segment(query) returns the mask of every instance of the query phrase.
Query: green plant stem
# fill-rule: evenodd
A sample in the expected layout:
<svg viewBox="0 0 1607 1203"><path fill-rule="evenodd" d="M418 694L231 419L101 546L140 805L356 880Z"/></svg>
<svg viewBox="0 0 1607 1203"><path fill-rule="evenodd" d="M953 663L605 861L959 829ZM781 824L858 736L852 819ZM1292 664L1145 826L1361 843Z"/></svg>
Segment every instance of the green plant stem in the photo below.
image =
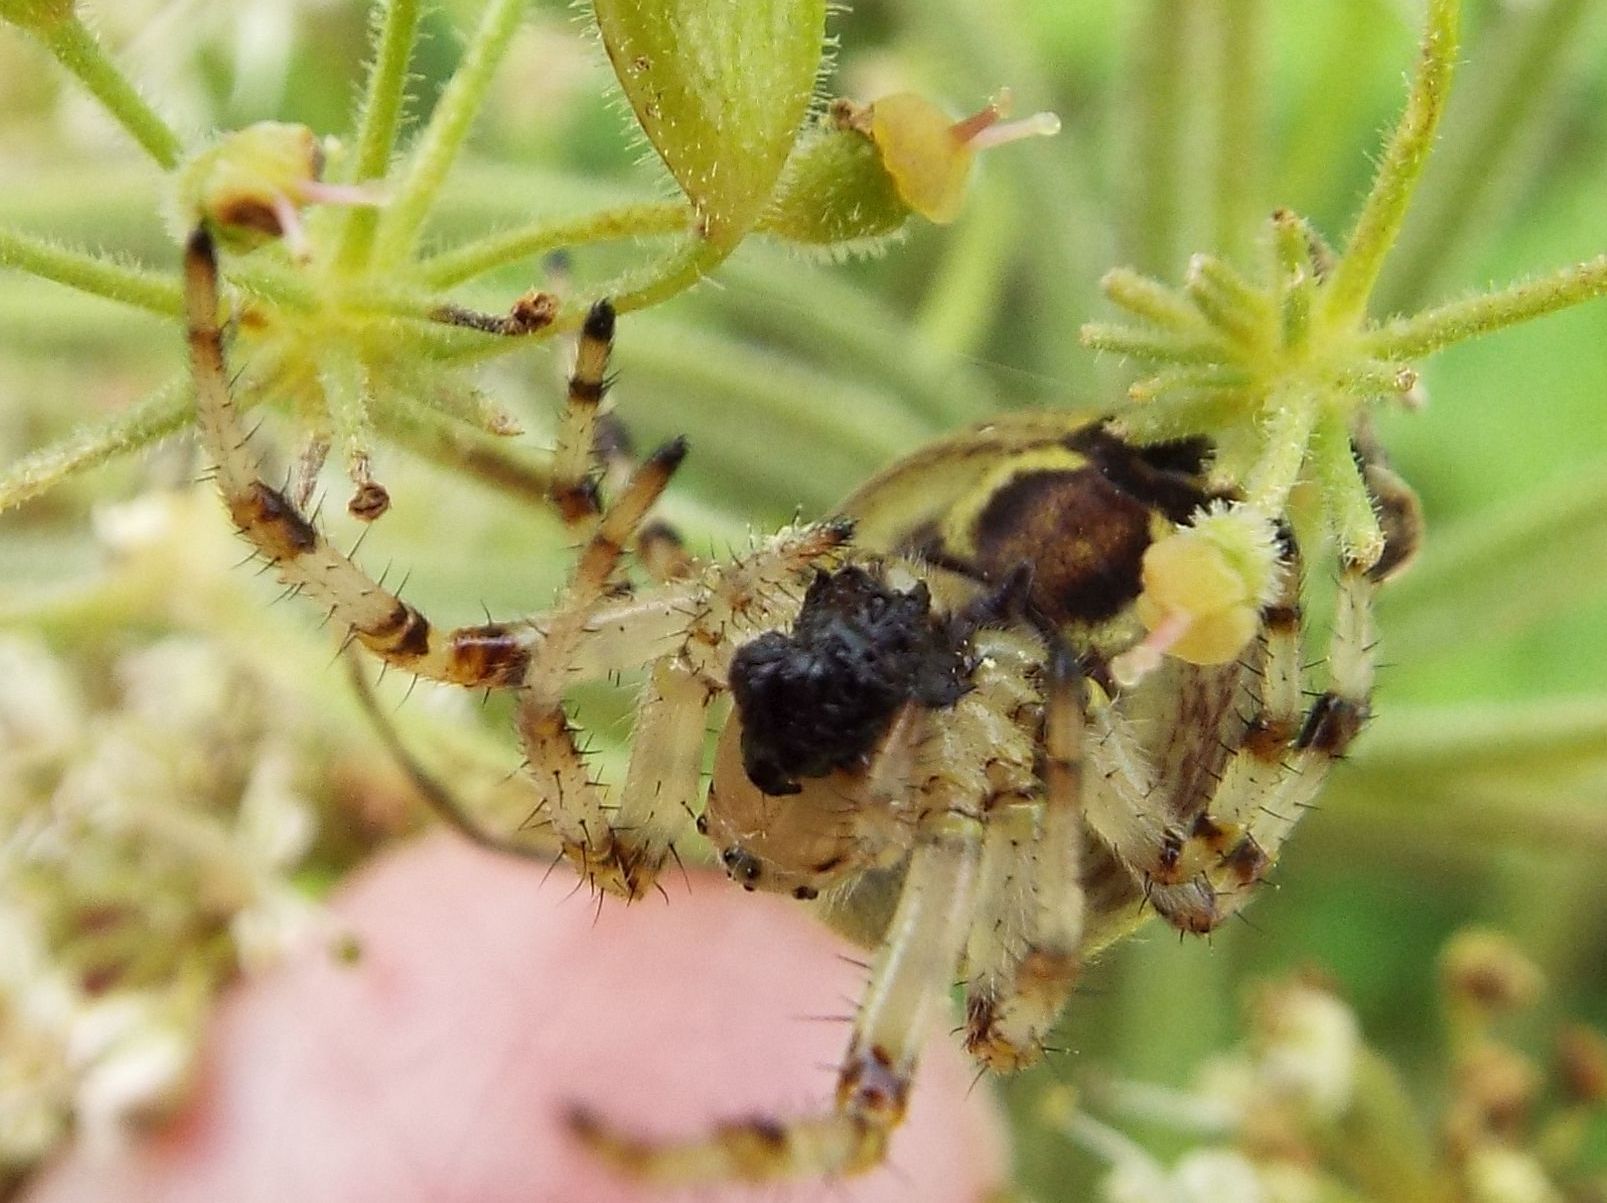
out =
<svg viewBox="0 0 1607 1203"><path fill-rule="evenodd" d="M1100 281L1101 290L1115 304L1162 327L1181 332L1198 333L1207 329L1202 316L1183 294L1160 281L1127 268L1117 267L1107 272Z"/></svg>
<svg viewBox="0 0 1607 1203"><path fill-rule="evenodd" d="M321 360L319 367L319 382L336 445L344 456L349 467L363 461L370 455L374 440L374 432L368 411L367 396L368 385L362 363L347 348L331 347Z"/></svg>
<svg viewBox="0 0 1607 1203"><path fill-rule="evenodd" d="M1381 284L1378 310L1397 313L1417 308L1433 290L1444 268L1469 241L1468 234L1502 202L1516 193L1537 147L1553 140L1542 124L1558 115L1557 95L1570 82L1565 62L1577 48L1581 27L1596 8L1589 0L1545 0L1542 4L1509 9L1482 39L1460 96L1463 107L1454 108Z"/></svg>
<svg viewBox="0 0 1607 1203"><path fill-rule="evenodd" d="M1530 282L1509 287L1500 292L1469 298L1384 324L1363 336L1361 341L1368 353L1380 359L1405 360L1421 357L1458 342L1464 341L1607 294L1607 253L1593 259Z"/></svg>
<svg viewBox="0 0 1607 1203"><path fill-rule="evenodd" d="M1212 228L1214 248L1223 258L1244 263L1254 231L1260 191L1261 97L1258 81L1263 78L1260 67L1265 10L1264 0L1216 0L1204 10L1211 24L1214 85L1214 154L1209 158L1212 165Z"/></svg>
<svg viewBox="0 0 1607 1203"><path fill-rule="evenodd" d="M104 51L98 40L76 16L48 24L37 34L62 66L75 76L156 162L167 171L176 167L182 155L182 145L177 135L142 97L134 86Z"/></svg>
<svg viewBox="0 0 1607 1203"><path fill-rule="evenodd" d="M1180 197L1183 168L1185 76L1189 66L1188 26L1189 4L1184 0L1145 0L1142 14L1134 24L1129 51L1131 65L1127 91L1134 127L1131 136L1133 161L1128 172L1125 211L1131 216L1124 233L1122 259L1137 266L1141 271L1165 277L1175 274L1181 231Z"/></svg>
<svg viewBox="0 0 1607 1203"><path fill-rule="evenodd" d="M1312 433L1309 454L1310 467L1323 492L1324 506L1343 556L1351 562L1367 566L1376 563L1384 548L1384 537L1371 499L1357 469L1350 437L1348 413L1343 410L1323 412Z"/></svg>
<svg viewBox="0 0 1607 1203"><path fill-rule="evenodd" d="M0 513L52 489L70 476L103 463L120 454L146 446L183 428L190 420L193 411L187 374L180 374L116 415L111 421L82 426L64 441L41 449L8 466L0 478Z"/></svg>
<svg viewBox="0 0 1607 1203"><path fill-rule="evenodd" d="M1244 489L1245 501L1267 515L1278 516L1284 512L1289 493L1300 479L1317 423L1319 407L1311 397L1303 392L1287 398L1281 406L1275 396L1269 406L1270 414L1265 423L1265 448L1245 482Z"/></svg>
<svg viewBox="0 0 1607 1203"><path fill-rule="evenodd" d="M0 228L0 266L15 267L36 276L80 291L167 316L177 316L181 307L181 291L177 281L96 257L87 253L62 247L47 240Z"/></svg>
<svg viewBox="0 0 1607 1203"><path fill-rule="evenodd" d="M651 307L694 286L730 255L735 246L727 242L713 242L694 235L681 243L668 254L642 271L627 273L602 290L601 295L612 297L615 309L622 313Z"/></svg>
<svg viewBox="0 0 1607 1203"><path fill-rule="evenodd" d="M417 270L422 282L434 288L448 288L507 265L567 247L632 237L672 235L689 231L695 216L684 202L674 201L621 206L585 216L563 219L544 219L478 239L421 260Z"/></svg>
<svg viewBox="0 0 1607 1203"><path fill-rule="evenodd" d="M1002 269L1016 235L1012 212L1001 196L972 196L965 222L954 232L936 274L924 294L914 323L923 341L950 354L973 354L993 322L1008 274Z"/></svg>
<svg viewBox="0 0 1607 1203"><path fill-rule="evenodd" d="M842 273L801 264L784 252L747 247L721 270L722 288L703 293L699 299L721 310L722 316L772 343L793 346L808 355L829 346L834 364L846 373L885 384L902 396L909 411L932 423L932 432L989 415L1004 403L989 379L967 362L909 337L904 319L883 300L845 282Z"/></svg>
<svg viewBox="0 0 1607 1203"><path fill-rule="evenodd" d="M361 107L356 148L349 179L358 182L381 179L388 173L406 98L409 65L422 9L421 0L389 0L377 35L374 58ZM379 210L373 206L357 206L347 217L338 253L338 266L349 271L366 265L379 224Z"/></svg>
<svg viewBox="0 0 1607 1203"><path fill-rule="evenodd" d="M1385 258L1396 237L1432 146L1447 98L1458 42L1460 0L1430 0L1426 31L1419 51L1419 61L1404 113L1389 142L1371 188L1323 297L1324 316L1337 327L1352 325L1361 319Z"/></svg>
<svg viewBox="0 0 1607 1203"><path fill-rule="evenodd" d="M412 253L422 226L477 113L482 108L488 88L525 11L526 0L489 0L479 25L459 67L440 98L393 198L381 218L376 249L383 263L398 264Z"/></svg>
<svg viewBox="0 0 1607 1203"><path fill-rule="evenodd" d="M1224 346L1214 338L1185 336L1108 323L1086 323L1080 328L1079 336L1083 345L1091 349L1111 352L1148 363L1221 364L1227 356Z"/></svg>

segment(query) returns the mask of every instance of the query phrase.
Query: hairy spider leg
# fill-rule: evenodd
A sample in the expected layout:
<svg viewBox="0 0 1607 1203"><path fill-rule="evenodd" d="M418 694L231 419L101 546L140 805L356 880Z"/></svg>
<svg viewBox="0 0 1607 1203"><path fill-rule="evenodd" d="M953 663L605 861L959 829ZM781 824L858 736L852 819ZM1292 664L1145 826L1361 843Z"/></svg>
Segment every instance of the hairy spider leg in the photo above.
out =
<svg viewBox="0 0 1607 1203"><path fill-rule="evenodd" d="M1151 887L1148 900L1162 916L1182 931L1208 933L1227 918L1223 895L1236 894L1243 901L1270 866L1270 853L1252 832L1252 821L1272 796L1286 772L1285 760L1301 727L1304 698L1301 591L1303 576L1298 548L1290 541L1286 547L1278 596L1262 610L1259 637L1250 652L1250 669L1240 683L1253 704L1243 729L1217 774L1210 791L1201 791L1177 817L1179 829L1188 833L1175 851L1172 879Z"/></svg>
<svg viewBox="0 0 1607 1203"><path fill-rule="evenodd" d="M1204 718L1173 724L1189 738L1168 756L1179 766L1219 761L1221 766L1178 795L1163 788L1170 775L1155 764L1121 702L1097 691L1089 709L1093 738L1090 758L1098 772L1087 794L1090 825L1142 886L1146 901L1179 931L1210 932L1226 918L1217 894L1223 887L1246 893L1268 868L1268 859L1250 830L1249 817L1278 782L1283 758L1299 730L1302 704L1299 552L1287 542L1278 596L1263 612L1260 633L1244 665L1226 670L1172 669L1180 675L1179 689L1190 689L1203 698ZM1230 704L1237 691L1252 703L1224 757L1219 742L1225 735L1215 713Z"/></svg>
<svg viewBox="0 0 1607 1203"><path fill-rule="evenodd" d="M519 679L538 632L528 623L490 623L443 632L432 628L423 615L377 582L331 544L280 492L261 479L255 457L250 453L229 386L220 326L217 264L214 243L205 229L197 229L188 240L185 257L186 304L191 364L197 398L197 426L202 445L215 464L215 478L236 528L275 569L281 580L329 612L331 621L386 661L432 679L478 687L509 685Z"/></svg>
<svg viewBox="0 0 1607 1203"><path fill-rule="evenodd" d="M584 864L612 846L603 793L580 765L570 728L555 700L564 688L680 654L689 660L704 688L722 688L732 649L725 642L795 615L802 584L813 566L830 563L853 531L843 520L788 528L731 563L710 565L697 575L642 598L614 596L610 586L624 545L639 528L685 450L676 441L646 459L602 516L559 605L546 615L511 623L493 622L443 631L367 574L261 478L229 387L221 330L217 261L213 240L203 227L191 234L185 254L186 306L200 440L216 466L216 480L236 527L287 584L326 609L332 622L384 661L428 678L475 688L513 688L521 690L520 723L538 787L544 784L541 767L553 765L564 786L545 795L560 836L569 835L572 859ZM651 885L651 874L616 858L592 869L593 885L635 897ZM523 854L508 837L480 830L481 842ZM658 737L647 741L648 755L659 756ZM581 808L572 821L565 814L571 803ZM463 815L448 810L446 817L457 826ZM555 750L557 762L538 759Z"/></svg>
<svg viewBox="0 0 1607 1203"><path fill-rule="evenodd" d="M1145 876L1147 900L1181 932L1209 933L1242 907L1319 789L1332 762L1346 751L1368 717L1373 677L1372 601L1378 582L1357 564L1342 562L1339 595L1330 636L1328 686L1306 707L1307 674L1303 665L1300 555L1290 542L1279 596L1263 611L1261 634L1245 684L1255 703L1242 734L1217 773L1216 784L1176 816L1159 810L1156 776L1119 705L1105 705L1094 713L1099 762L1106 789L1101 815L1132 815L1125 830L1094 824L1132 871L1142 876L1154 847L1132 847L1134 830L1166 832L1168 879Z"/></svg>
<svg viewBox="0 0 1607 1203"><path fill-rule="evenodd" d="M592 305L582 325L574 365L568 380L565 405L559 421L552 468L550 497L566 525L574 526L597 519L602 511L600 481L601 467L597 453L599 407L609 386L608 371L615 326L615 311L606 298Z"/></svg>
<svg viewBox="0 0 1607 1203"><path fill-rule="evenodd" d="M1080 969L1085 913L1081 863L1085 831L1082 814L1084 718L1084 684L1070 651L1059 645L1050 649L1044 702L1041 796L1022 806L1019 802L990 806L984 848L980 913L969 944L965 1047L981 1064L996 1072L1014 1072L1036 1063L1044 1054L1045 1041L1066 1004Z"/></svg>
<svg viewBox="0 0 1607 1203"><path fill-rule="evenodd" d="M1374 677L1376 637L1373 621L1373 599L1379 582L1365 570L1349 562L1343 564L1328 657L1329 685L1310 706L1291 744L1277 763L1275 777L1268 787L1245 799L1251 804L1241 820L1248 831L1243 842L1253 847L1260 863L1257 879L1276 858L1280 848L1305 810L1309 809L1333 762L1344 755L1369 718ZM1219 884L1219 910L1225 916L1236 912L1247 899L1252 881L1239 866L1251 859L1236 848L1229 850L1221 862L1229 871L1226 883Z"/></svg>
<svg viewBox="0 0 1607 1203"><path fill-rule="evenodd" d="M566 525L580 528L596 521L603 511L602 492L604 485L623 490L636 468L629 432L617 415L603 413L600 406L612 382L609 372L616 317L611 301L603 298L591 307L582 325L557 432L549 497ZM635 533L635 557L652 579L660 583L690 578L698 567L677 530L663 518L643 523Z"/></svg>
<svg viewBox="0 0 1607 1203"><path fill-rule="evenodd" d="M884 1159L890 1133L902 1120L920 1044L943 1001L964 943L980 857L981 819L976 813L937 812L923 818L887 941L875 959L830 1112L784 1120L761 1117L722 1124L705 1137L680 1142L644 1140L609 1127L591 1111L576 1110L570 1117L574 1131L593 1151L631 1177L664 1186L686 1186L734 1181L759 1182L846 1174L871 1170Z"/></svg>
<svg viewBox="0 0 1607 1203"><path fill-rule="evenodd" d="M680 1141L647 1139L619 1131L588 1109L571 1116L576 1134L598 1154L632 1177L670 1187L737 1180L755 1182L864 1172L882 1163L891 1133L903 1119L921 1042L946 998L976 918L987 807L1001 768L1011 782L1009 792L1031 789L1034 741L997 704L1001 688L1023 693L1031 656L980 657L972 689L947 710L929 710L913 771L914 846L897 904L872 966L870 981L858 1012L830 1111L783 1120L765 1116L721 1125L706 1136Z"/></svg>

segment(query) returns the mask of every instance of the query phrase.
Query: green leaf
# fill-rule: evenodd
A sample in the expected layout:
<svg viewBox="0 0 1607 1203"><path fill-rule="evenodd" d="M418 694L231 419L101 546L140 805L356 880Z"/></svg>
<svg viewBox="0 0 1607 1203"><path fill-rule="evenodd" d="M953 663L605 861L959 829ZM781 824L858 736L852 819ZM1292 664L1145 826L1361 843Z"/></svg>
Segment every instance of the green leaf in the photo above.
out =
<svg viewBox="0 0 1607 1203"><path fill-rule="evenodd" d="M595 0L594 7L607 53L640 125L684 192L698 210L704 234L711 242L733 245L751 227L767 204L810 105L824 44L825 0Z"/></svg>

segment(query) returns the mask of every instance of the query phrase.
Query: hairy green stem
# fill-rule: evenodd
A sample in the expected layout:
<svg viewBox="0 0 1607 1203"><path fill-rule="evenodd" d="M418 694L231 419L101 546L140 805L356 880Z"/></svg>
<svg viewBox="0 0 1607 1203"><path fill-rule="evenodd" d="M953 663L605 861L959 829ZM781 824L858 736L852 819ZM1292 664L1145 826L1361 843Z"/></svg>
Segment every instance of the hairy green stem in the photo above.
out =
<svg viewBox="0 0 1607 1203"><path fill-rule="evenodd" d="M955 230L939 266L923 296L915 322L923 343L951 354L973 354L995 320L1000 296L1007 283L1006 263L1018 228L1014 205L999 187L970 198L967 217Z"/></svg>
<svg viewBox="0 0 1607 1203"><path fill-rule="evenodd" d="M1189 4L1184 0L1145 0L1142 16L1135 21L1129 47L1131 63L1127 89L1135 128L1130 132L1133 160L1127 174L1125 213L1129 214L1121 257L1146 272L1166 276L1173 275L1179 255L1182 216L1180 206L1183 171L1185 76L1189 60L1187 35Z"/></svg>
<svg viewBox="0 0 1607 1203"><path fill-rule="evenodd" d="M1212 245L1223 258L1244 263L1259 213L1261 124L1261 46L1265 14L1264 0L1215 0L1203 10L1210 23L1214 91L1212 177Z"/></svg>
<svg viewBox="0 0 1607 1203"><path fill-rule="evenodd" d="M85 425L59 443L41 449L8 466L0 478L0 511L7 510L51 489L70 476L103 463L120 454L146 446L183 428L190 420L193 408L190 396L188 375L178 375L108 421Z"/></svg>
<svg viewBox="0 0 1607 1203"><path fill-rule="evenodd" d="M72 250L33 236L0 228L0 266L16 267L28 273L80 291L167 316L177 316L181 307L181 291L176 280L112 262L81 251Z"/></svg>
<svg viewBox="0 0 1607 1203"><path fill-rule="evenodd" d="M332 347L322 358L319 368L319 382L336 445L344 456L349 471L367 462L374 442L374 433L368 410L367 396L368 384L362 363L349 349Z"/></svg>
<svg viewBox="0 0 1607 1203"><path fill-rule="evenodd" d="M1265 448L1244 485L1245 502L1272 517L1284 513L1289 493L1300 479L1317 422L1319 408L1312 397L1301 391L1280 404L1276 396L1268 400L1269 415L1265 423Z"/></svg>
<svg viewBox="0 0 1607 1203"><path fill-rule="evenodd" d="M1607 253L1593 259L1530 282L1515 285L1501 291L1443 305L1412 316L1391 321L1364 335L1359 344L1369 354L1379 359L1402 360L1418 358L1458 342L1464 341L1607 294Z"/></svg>
<svg viewBox="0 0 1607 1203"><path fill-rule="evenodd" d="M1157 280L1128 268L1118 267L1107 272L1100 281L1101 289L1110 300L1123 308L1160 326L1182 332L1203 332L1205 325L1202 316L1181 292Z"/></svg>
<svg viewBox="0 0 1607 1203"><path fill-rule="evenodd" d="M522 226L486 236L423 259L416 270L424 283L434 288L451 287L501 267L567 247L633 237L671 235L690 231L695 215L683 201L672 201L622 206L579 217L560 219L541 219Z"/></svg>
<svg viewBox="0 0 1607 1203"><path fill-rule="evenodd" d="M1366 566L1376 563L1384 551L1384 536L1370 497L1356 467L1350 436L1347 410L1324 411L1313 429L1310 447L1310 469L1322 489L1325 509L1342 554L1350 562Z"/></svg>
<svg viewBox="0 0 1607 1203"><path fill-rule="evenodd" d="M1434 141L1435 133L1445 106L1458 44L1460 0L1430 0L1426 30L1420 47L1419 60L1404 113L1389 142L1371 188L1323 297L1324 316L1336 326L1351 326L1362 318L1385 258L1396 237Z"/></svg>
<svg viewBox="0 0 1607 1203"><path fill-rule="evenodd" d="M1091 349L1107 351L1149 363L1218 364L1229 358L1227 350L1216 338L1179 335L1108 323L1086 323L1080 328L1079 336L1083 345Z"/></svg>
<svg viewBox="0 0 1607 1203"><path fill-rule="evenodd" d="M36 30L39 37L64 68L73 74L156 162L164 170L173 170L182 156L182 144L171 128L142 97L137 89L110 58L93 34L75 15Z"/></svg>
<svg viewBox="0 0 1607 1203"><path fill-rule="evenodd" d="M459 67L440 98L393 197L381 218L376 249L381 259L388 264L398 264L411 254L426 218L473 121L485 102L485 95L523 15L527 0L489 0L479 25Z"/></svg>
<svg viewBox="0 0 1607 1203"><path fill-rule="evenodd" d="M349 179L358 182L381 179L387 174L406 100L408 70L422 8L421 0L388 0L378 32L374 58L361 107L356 148ZM365 205L355 207L347 216L337 260L343 270L358 269L367 263L379 222L379 208Z"/></svg>
<svg viewBox="0 0 1607 1203"><path fill-rule="evenodd" d="M729 256L735 245L728 242L712 242L694 235L681 242L675 249L645 269L626 273L604 288L601 295L612 297L615 309L622 313L651 307L694 286Z"/></svg>
<svg viewBox="0 0 1607 1203"><path fill-rule="evenodd" d="M1539 148L1553 141L1543 123L1559 116L1556 98L1571 81L1564 63L1577 50L1582 26L1596 7L1588 0L1546 0L1538 5L1510 6L1482 39L1459 98L1464 103L1449 114L1444 134L1380 286L1379 311L1398 313L1416 308L1433 292L1444 269L1504 200L1510 202L1530 173L1524 170Z"/></svg>

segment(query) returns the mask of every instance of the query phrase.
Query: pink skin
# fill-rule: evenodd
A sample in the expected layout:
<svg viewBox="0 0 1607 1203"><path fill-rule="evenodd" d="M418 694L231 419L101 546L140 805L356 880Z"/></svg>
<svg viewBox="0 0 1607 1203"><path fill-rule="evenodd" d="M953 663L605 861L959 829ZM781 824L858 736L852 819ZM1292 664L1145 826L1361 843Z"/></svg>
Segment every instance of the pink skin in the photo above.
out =
<svg viewBox="0 0 1607 1203"><path fill-rule="evenodd" d="M339 892L332 904L338 922L361 942L357 964L342 965L319 943L229 996L214 1022L195 1098L174 1123L110 1156L80 1150L64 1158L26 1197L29 1203L73 1201L429 1203L628 1203L666 1197L620 1180L576 1146L559 1119L577 1101L634 1130L665 1135L693 1133L716 1118L789 1113L827 1100L848 1027L804 1017L847 1014L865 974L841 957L858 955L786 899L747 895L707 872L666 879L670 900L597 907L556 872L542 887L540 869L474 850L458 839L438 834L386 857ZM985 1087L968 1094L970 1072L951 1038L933 1031L906 1126L894 1138L890 1167L849 1182L703 1190L681 1195L713 1203L734 1200L975 1203L1006 1180L1006 1152L1000 1117Z"/></svg>

